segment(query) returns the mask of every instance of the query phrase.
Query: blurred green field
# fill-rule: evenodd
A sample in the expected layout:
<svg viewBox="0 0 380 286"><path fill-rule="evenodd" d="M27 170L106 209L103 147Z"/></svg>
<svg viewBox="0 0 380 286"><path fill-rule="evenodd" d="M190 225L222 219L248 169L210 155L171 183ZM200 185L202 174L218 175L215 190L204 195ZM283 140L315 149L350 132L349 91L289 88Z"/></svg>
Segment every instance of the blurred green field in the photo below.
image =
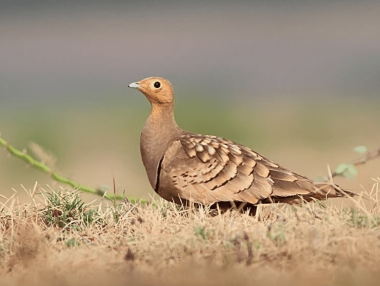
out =
<svg viewBox="0 0 380 286"><path fill-rule="evenodd" d="M176 118L179 125L184 129L197 133L218 135L248 146L265 156L299 173L314 179L327 172L327 163L334 169L339 163L348 162L360 156L351 150L358 145L365 145L371 150L380 147L380 114L378 110L380 100L375 98L364 98L359 101L353 98L339 99L325 97L319 101L294 98L286 100L281 98L237 100L231 97L218 100L201 94L196 97L178 94L176 98ZM105 100L106 96L95 96L92 102L77 102L72 106L57 103L53 106L35 103L27 108L15 105L6 110L0 108L0 129L3 138L19 149L27 148L30 142L35 142L53 154L57 159L54 170L80 183L95 187L102 186L112 186L112 178L115 177L118 193L124 193L128 196L148 197L154 195L145 176L145 172L140 158L139 143L140 133L150 109L148 102L137 91L127 90L122 94L112 96L112 101ZM4 149L0 151L0 193L7 196L16 191L23 197L22 185L28 189L32 188L36 181L43 186L47 184L53 188L58 186L49 177L16 158L11 158ZM371 178L380 177L380 160L375 160L360 168L358 177L354 180L338 179L339 185L360 193L361 186L368 187L373 183ZM90 195L86 199L94 199Z"/></svg>

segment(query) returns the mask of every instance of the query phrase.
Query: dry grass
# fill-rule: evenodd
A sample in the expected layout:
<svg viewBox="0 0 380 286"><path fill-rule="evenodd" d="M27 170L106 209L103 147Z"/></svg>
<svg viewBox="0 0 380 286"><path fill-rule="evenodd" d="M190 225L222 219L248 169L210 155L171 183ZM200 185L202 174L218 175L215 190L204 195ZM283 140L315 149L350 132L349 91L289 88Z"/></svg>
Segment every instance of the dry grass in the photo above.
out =
<svg viewBox="0 0 380 286"><path fill-rule="evenodd" d="M15 194L9 198L2 197L0 207L0 285L124 285L128 283L134 285L242 285L246 284L267 285L377 285L380 278L380 209L379 202L380 188L378 179L373 188L361 197L356 198L353 207L338 207L328 202L308 204L296 207L281 205L262 207L258 217L253 217L233 211L222 215L206 209L185 209L160 200L147 205L124 202L115 204L105 201L85 205L77 192L63 190L45 192L42 188L29 191L30 203L20 204Z"/></svg>

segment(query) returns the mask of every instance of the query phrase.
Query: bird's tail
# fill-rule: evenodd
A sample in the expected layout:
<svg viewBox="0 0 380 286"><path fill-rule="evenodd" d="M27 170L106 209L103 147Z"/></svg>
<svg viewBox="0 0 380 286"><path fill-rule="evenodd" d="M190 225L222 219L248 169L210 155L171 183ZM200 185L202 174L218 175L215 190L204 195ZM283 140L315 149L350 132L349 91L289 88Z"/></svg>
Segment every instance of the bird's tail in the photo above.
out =
<svg viewBox="0 0 380 286"><path fill-rule="evenodd" d="M358 195L354 193L343 189L339 186L335 184L331 183L327 183L323 182L325 183L315 183L316 189L316 196L320 196L323 198L327 198L346 197L353 197Z"/></svg>
<svg viewBox="0 0 380 286"><path fill-rule="evenodd" d="M325 200L329 198L349 197L353 197L358 195L354 193L341 188L337 185L330 183L322 182L324 183L314 183L315 187L314 191L308 194L298 195L286 197L271 197L272 202L284 203L293 204L299 204L305 201L309 202L319 200Z"/></svg>

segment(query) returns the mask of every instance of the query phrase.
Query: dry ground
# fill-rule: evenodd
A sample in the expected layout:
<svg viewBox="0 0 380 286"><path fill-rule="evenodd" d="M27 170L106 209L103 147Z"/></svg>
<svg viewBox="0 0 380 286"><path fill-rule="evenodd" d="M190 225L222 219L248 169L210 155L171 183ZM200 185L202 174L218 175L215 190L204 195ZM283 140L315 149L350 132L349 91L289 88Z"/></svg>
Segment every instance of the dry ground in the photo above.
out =
<svg viewBox="0 0 380 286"><path fill-rule="evenodd" d="M27 191L30 197L29 204L20 204L16 195L0 198L0 285L218 285L377 285L380 278L380 212L379 201L380 187L378 178L372 188L350 202L353 207L335 206L330 201L296 206L277 205L260 208L259 216L253 217L233 211L223 214L205 209L185 209L160 200L147 204L132 204L127 201L115 203L103 200L99 203L85 204L77 192L63 190L55 191L38 188Z"/></svg>

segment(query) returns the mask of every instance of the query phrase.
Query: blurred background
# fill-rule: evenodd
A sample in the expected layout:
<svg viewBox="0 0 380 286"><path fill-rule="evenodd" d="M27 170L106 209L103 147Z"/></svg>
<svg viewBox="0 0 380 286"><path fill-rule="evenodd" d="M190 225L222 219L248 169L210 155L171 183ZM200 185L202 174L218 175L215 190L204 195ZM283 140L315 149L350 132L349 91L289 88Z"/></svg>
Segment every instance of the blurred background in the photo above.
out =
<svg viewBox="0 0 380 286"><path fill-rule="evenodd" d="M150 76L163 76L172 81L176 92L176 120L181 127L190 131L222 136L248 146L272 160L313 179L327 172L327 163L334 169L338 164L350 161L360 156L351 150L358 145L366 145L370 150L380 147L380 1L279 1L93 1L12 0L0 2L0 128L1 136L19 149L28 149L32 141L53 154L56 160L47 159L48 163L61 174L81 183L96 187L101 185L110 186L115 176L118 193L143 197L153 195L140 159L139 135L151 108L143 95L127 87L129 83ZM17 158L11 158L3 148L0 152L0 193L7 196L16 191L24 197L23 187L30 190L37 180L41 186L58 187L49 177L29 167ZM373 178L380 177L380 159L370 162L359 169L359 175L355 180L337 179L340 185L357 192L372 188Z"/></svg>

